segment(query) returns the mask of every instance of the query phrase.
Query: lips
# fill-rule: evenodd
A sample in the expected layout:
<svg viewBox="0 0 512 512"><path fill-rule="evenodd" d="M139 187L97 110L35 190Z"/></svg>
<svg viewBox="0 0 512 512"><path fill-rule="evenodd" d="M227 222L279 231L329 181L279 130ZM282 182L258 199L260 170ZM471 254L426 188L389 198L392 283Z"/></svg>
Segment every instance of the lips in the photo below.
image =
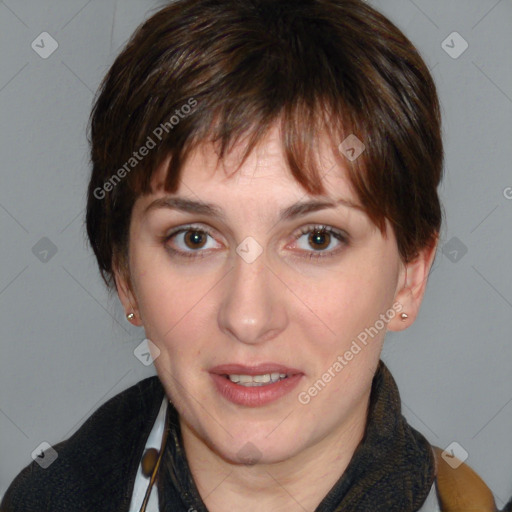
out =
<svg viewBox="0 0 512 512"><path fill-rule="evenodd" d="M231 375L235 374L242 375L252 375L250 376L276 373L285 374L291 376L299 374L304 374L300 370L275 363L263 363L255 365L227 364L217 366L209 370L211 373L219 375Z"/></svg>
<svg viewBox="0 0 512 512"><path fill-rule="evenodd" d="M227 364L214 367L210 371L216 390L228 401L237 405L252 407L262 406L277 400L292 391L305 374L298 369L275 363L262 363L255 365ZM259 378L256 376L270 376L280 375L278 379ZM251 382L253 376L256 381Z"/></svg>

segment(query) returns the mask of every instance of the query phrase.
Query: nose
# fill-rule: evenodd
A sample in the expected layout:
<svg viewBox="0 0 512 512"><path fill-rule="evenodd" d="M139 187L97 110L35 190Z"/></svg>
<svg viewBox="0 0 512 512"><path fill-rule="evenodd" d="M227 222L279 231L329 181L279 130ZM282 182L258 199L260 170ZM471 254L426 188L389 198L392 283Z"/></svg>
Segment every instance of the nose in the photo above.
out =
<svg viewBox="0 0 512 512"><path fill-rule="evenodd" d="M254 261L249 263L237 255L235 259L234 267L224 281L223 298L221 302L218 314L218 323L221 331L238 341L247 344L259 344L276 337L285 330L288 320L286 312L284 292L285 286L268 267L263 253Z"/></svg>

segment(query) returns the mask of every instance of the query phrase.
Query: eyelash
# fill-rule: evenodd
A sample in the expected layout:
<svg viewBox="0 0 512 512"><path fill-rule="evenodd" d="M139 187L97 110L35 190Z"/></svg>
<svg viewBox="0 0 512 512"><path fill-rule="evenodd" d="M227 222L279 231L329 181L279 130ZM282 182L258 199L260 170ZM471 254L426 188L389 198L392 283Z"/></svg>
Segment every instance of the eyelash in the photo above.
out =
<svg viewBox="0 0 512 512"><path fill-rule="evenodd" d="M309 225L300 229L298 233L293 236L295 240L300 239L303 235L319 231L322 235L329 234L346 246L348 243L348 235L329 226L325 225ZM165 245L173 238L182 233L195 232L207 235L214 238L210 230L202 226L186 225L162 237L162 241ZM204 250L190 251L183 251L170 248L166 245L167 250L172 254L188 258L201 258L206 256ZM318 259L331 257L337 255L341 248L328 251L323 250L315 251L308 251L310 255L302 257L310 259Z"/></svg>

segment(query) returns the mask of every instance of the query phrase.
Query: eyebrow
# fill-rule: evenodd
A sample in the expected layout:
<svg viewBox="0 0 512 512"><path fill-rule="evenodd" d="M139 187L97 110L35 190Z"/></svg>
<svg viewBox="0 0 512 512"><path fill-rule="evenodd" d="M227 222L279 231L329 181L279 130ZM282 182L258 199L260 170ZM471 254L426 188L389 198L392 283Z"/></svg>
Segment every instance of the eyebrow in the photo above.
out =
<svg viewBox="0 0 512 512"><path fill-rule="evenodd" d="M167 196L155 200L146 207L143 214L146 215L153 210L163 208L215 217L221 220L225 221L226 217L223 211L219 206L209 203L184 198ZM343 198L340 198L335 201L320 201L316 200L304 201L293 204L282 210L279 215L279 221L288 221L309 213L331 208L335 208L340 205L350 208L356 209L365 212L361 206Z"/></svg>

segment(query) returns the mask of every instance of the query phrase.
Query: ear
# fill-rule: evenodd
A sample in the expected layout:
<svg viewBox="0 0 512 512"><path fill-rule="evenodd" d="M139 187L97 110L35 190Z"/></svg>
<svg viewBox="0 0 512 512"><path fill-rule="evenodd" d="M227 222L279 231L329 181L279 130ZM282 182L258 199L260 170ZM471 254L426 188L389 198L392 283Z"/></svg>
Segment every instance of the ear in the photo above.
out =
<svg viewBox="0 0 512 512"><path fill-rule="evenodd" d="M393 319L388 323L388 329L392 331L401 331L412 325L418 314L423 298L425 292L430 269L434 260L438 243L438 236L436 236L432 243L420 250L419 254L412 260L408 263L402 263L401 268L398 288L395 297L395 302L401 305L402 309L397 309L397 313ZM402 312L408 316L404 320L401 316Z"/></svg>
<svg viewBox="0 0 512 512"><path fill-rule="evenodd" d="M129 269L127 263L120 262L118 258L115 258L113 265L113 270L116 287L118 295L126 315L133 313L134 317L128 320L132 325L141 326L143 325L139 314L136 298L131 283Z"/></svg>

